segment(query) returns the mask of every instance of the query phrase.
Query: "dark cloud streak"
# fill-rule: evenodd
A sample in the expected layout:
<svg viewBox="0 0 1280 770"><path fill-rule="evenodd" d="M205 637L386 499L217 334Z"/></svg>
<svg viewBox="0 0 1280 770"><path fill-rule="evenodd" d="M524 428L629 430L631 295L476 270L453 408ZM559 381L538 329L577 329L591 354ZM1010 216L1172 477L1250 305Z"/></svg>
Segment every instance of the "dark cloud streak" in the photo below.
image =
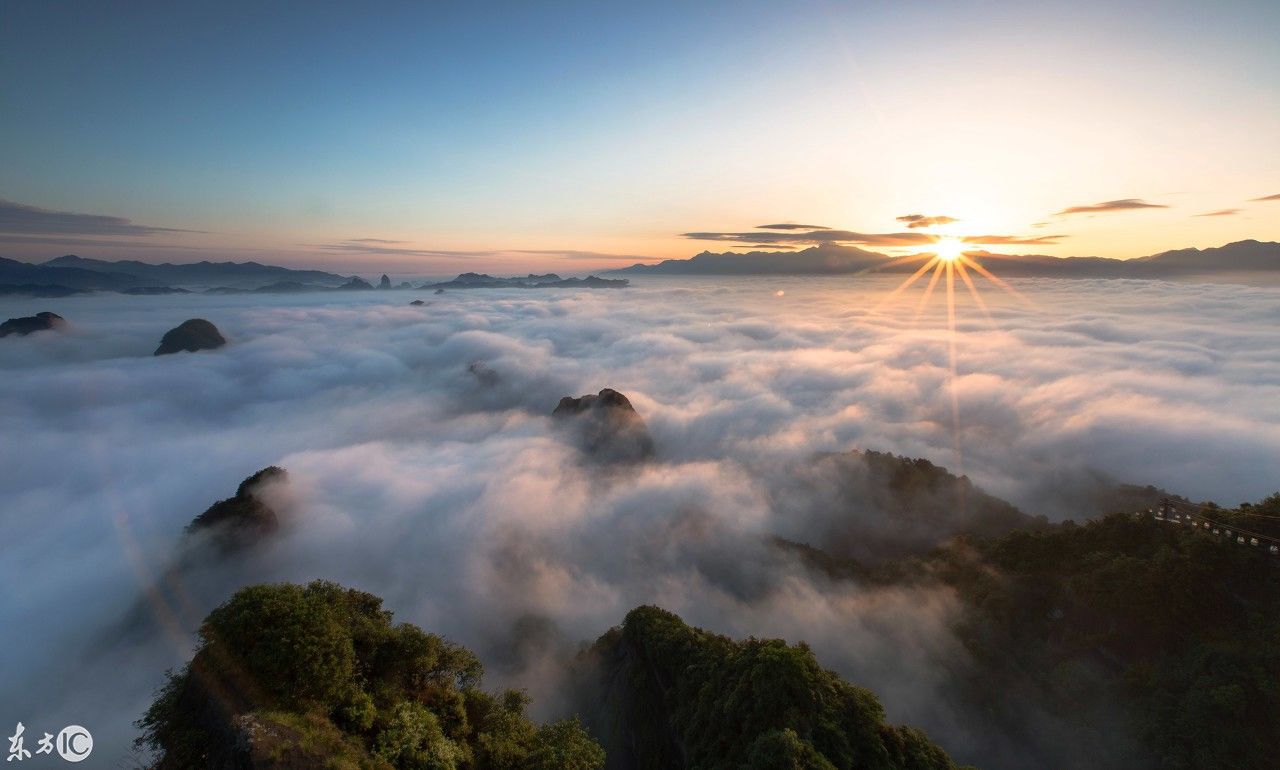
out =
<svg viewBox="0 0 1280 770"><path fill-rule="evenodd" d="M1034 237L995 235L964 236L961 240L967 243L987 245L1054 245L1060 240L1069 236L1061 234Z"/></svg>
<svg viewBox="0 0 1280 770"><path fill-rule="evenodd" d="M842 230L825 229L819 230L788 232L691 232L679 234L686 239L725 242L733 242L751 245L797 244L808 245L834 244L839 245L910 246L926 245L934 242L936 237L923 233L891 233L871 234Z"/></svg>
<svg viewBox="0 0 1280 770"><path fill-rule="evenodd" d="M46 235L148 236L156 233L193 232L197 231L139 225L126 218L52 210L0 199L0 232L19 234Z"/></svg>
<svg viewBox="0 0 1280 770"><path fill-rule="evenodd" d="M651 260L656 258L649 256L625 254L618 254L572 249L502 249L470 250L424 249L396 246L408 242L373 238L359 238L333 243L303 244L305 247L355 255L363 254L386 256L408 256L435 259L463 258L476 259L498 259L520 254L555 257L567 260L611 260L624 261Z"/></svg>
<svg viewBox="0 0 1280 770"><path fill-rule="evenodd" d="M1149 203L1140 199L1131 198L1112 200L1090 205L1071 206L1055 213L1056 216L1084 213L1100 213L1116 211L1162 208L1170 208L1166 205Z"/></svg>
<svg viewBox="0 0 1280 770"><path fill-rule="evenodd" d="M735 243L756 248L793 248L797 245L806 246L837 245L842 246L869 246L885 248L904 248L927 247L937 242L940 236L923 232L863 233L845 230L822 229L820 230L780 232L720 232L702 231L681 233L681 237L694 240ZM1051 235L1036 237L1012 235L976 235L963 238L966 243L993 245L1042 245L1053 244L1067 235ZM951 218L945 217L932 217L936 221Z"/></svg>
<svg viewBox="0 0 1280 770"><path fill-rule="evenodd" d="M200 247L184 246L179 247L172 243L131 240L121 241L98 238L56 237L33 237L29 236L0 234L0 243L19 245L38 248L42 246L58 246L108 248L112 249L125 248L155 249L160 248L179 248L199 251Z"/></svg>

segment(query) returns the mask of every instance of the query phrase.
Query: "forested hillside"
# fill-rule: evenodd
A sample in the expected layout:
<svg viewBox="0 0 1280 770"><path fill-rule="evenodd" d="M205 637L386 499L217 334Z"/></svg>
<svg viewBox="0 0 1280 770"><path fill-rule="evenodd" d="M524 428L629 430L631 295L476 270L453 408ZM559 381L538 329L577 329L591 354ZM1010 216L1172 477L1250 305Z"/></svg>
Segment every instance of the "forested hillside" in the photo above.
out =
<svg viewBox="0 0 1280 770"><path fill-rule="evenodd" d="M480 688L484 669L472 652L408 624L395 624L376 596L320 581L304 586L285 584L246 587L208 616L200 631L200 644L192 662L173 675L139 724L144 731L138 746L156 751L155 768L178 770L197 768L352 768L416 770L592 770L603 765L603 750L572 720L537 726L524 716L529 697L516 690L493 694Z"/></svg>
<svg viewBox="0 0 1280 770"><path fill-rule="evenodd" d="M956 767L947 754L916 729L885 724L883 708L874 694L821 667L809 647L776 639L749 639L739 642L685 624L678 616L655 607L642 607L630 612L622 625L600 638L583 661L584 690L601 707L591 710L593 733L602 736L608 751L608 767L618 770L653 770L682 767L712 770L794 768L798 770L942 770Z"/></svg>

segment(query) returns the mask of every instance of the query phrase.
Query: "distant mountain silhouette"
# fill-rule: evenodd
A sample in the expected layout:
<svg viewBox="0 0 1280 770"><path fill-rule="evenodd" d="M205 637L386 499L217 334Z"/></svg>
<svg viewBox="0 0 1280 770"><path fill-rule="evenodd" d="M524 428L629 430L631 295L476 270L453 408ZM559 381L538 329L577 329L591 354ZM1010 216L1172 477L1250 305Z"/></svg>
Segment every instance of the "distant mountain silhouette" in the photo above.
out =
<svg viewBox="0 0 1280 770"><path fill-rule="evenodd" d="M350 277L350 279L335 288L342 290L370 290L374 288L373 285L357 276Z"/></svg>
<svg viewBox="0 0 1280 770"><path fill-rule="evenodd" d="M854 247L827 244L795 252L775 251L755 251L747 253L716 253L705 251L685 260L672 259L653 265L638 265L605 272L611 273L705 275L742 274L837 274L858 272L883 265L889 258L882 254Z"/></svg>
<svg viewBox="0 0 1280 770"><path fill-rule="evenodd" d="M96 270L73 266L39 265L0 258L0 284L13 286L24 285L34 285L48 291L56 287L75 290L121 290L139 286L158 285L152 281L147 281L121 271L102 269Z"/></svg>
<svg viewBox="0 0 1280 770"><path fill-rule="evenodd" d="M64 296L85 291L115 291L136 294L180 293L184 290L201 290L216 294L255 291L318 291L349 286L351 279L337 274L314 270L300 270L251 262L203 262L191 264L153 264L132 260L110 261L67 255L38 264L0 258L0 294L24 294L38 296Z"/></svg>
<svg viewBox="0 0 1280 770"><path fill-rule="evenodd" d="M86 293L90 291L86 289L78 289L60 285L50 284L37 284L25 283L23 284L0 284L0 296L15 295L32 297L57 298Z"/></svg>
<svg viewBox="0 0 1280 770"><path fill-rule="evenodd" d="M507 278L469 272L461 274L452 281L430 284L425 284L419 288L435 288L439 294L444 288L470 289L475 288L624 288L629 282L624 279L605 279L592 275L584 279L574 278L565 279L554 273L540 275L530 274L524 277L515 276Z"/></svg>
<svg viewBox="0 0 1280 770"><path fill-rule="evenodd" d="M1280 243L1245 240L1214 248L1202 249L1190 248L1168 251L1139 259L1143 263L1163 266L1184 268L1197 271L1230 270L1271 270L1280 269Z"/></svg>
<svg viewBox="0 0 1280 770"><path fill-rule="evenodd" d="M68 255L47 261L39 266L49 268L74 268L101 273L108 272L133 276L135 286L156 285L199 287L225 286L235 288L255 289L273 282L286 281L325 286L337 286L348 280L344 276L317 270L301 270L250 262L203 262L188 264L154 264L133 260L109 261Z"/></svg>
<svg viewBox="0 0 1280 770"><path fill-rule="evenodd" d="M191 264L153 264L132 260L110 261L68 255L37 264L0 258L0 295L63 296L88 291L114 291L138 294L180 293L183 289L215 294L231 294L247 292L291 293L374 288L367 280L316 270L302 270L250 262L202 262ZM1200 274L1280 271L1280 243L1245 240L1207 249L1185 248L1127 260L1098 257L1064 257L996 254L976 249L968 254L1000 270L1001 275L1085 278L1161 278ZM703 252L688 259L672 259L651 265L640 264L604 272L615 275L833 275L869 272L911 273L920 265L914 260L895 261L885 254L850 246L826 244L797 251ZM507 277L465 272L449 282L423 284L417 288L620 288L627 285L624 278L564 278L554 273ZM377 284L382 288L391 288L389 277Z"/></svg>
<svg viewBox="0 0 1280 770"><path fill-rule="evenodd" d="M1128 260L1094 257L1055 257L1044 255L1004 255L974 249L970 255L991 265L998 265L1002 275L1059 277L1160 278L1194 274L1253 271L1280 271L1280 243L1246 240L1206 249L1180 249ZM921 263L908 259L894 264L890 256L850 246L822 245L795 252L779 251L731 252L721 253L703 252L689 259L669 260L653 265L639 264L607 272L615 274L666 275L778 275L850 274L871 271L900 273L914 271Z"/></svg>

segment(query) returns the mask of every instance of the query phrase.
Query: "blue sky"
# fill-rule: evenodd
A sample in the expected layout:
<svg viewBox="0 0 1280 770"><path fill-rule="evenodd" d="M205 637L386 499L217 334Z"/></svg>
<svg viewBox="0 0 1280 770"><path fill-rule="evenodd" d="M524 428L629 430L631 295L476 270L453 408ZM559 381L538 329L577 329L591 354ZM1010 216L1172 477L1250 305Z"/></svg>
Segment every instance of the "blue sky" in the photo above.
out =
<svg viewBox="0 0 1280 770"><path fill-rule="evenodd" d="M925 2L883 3L368 3L40 3L10 3L0 33L3 169L0 198L25 208L123 217L146 226L202 232L149 234L119 243L98 233L0 231L3 255L29 260L63 253L148 259L267 258L293 263L405 266L609 264L608 256L684 256L711 245L679 236L690 231L740 231L765 221L802 221L864 233L896 232L896 216L918 213L958 217L957 234L1062 235L1041 253L1133 256L1185 245L1208 246L1243 237L1280 238L1280 204L1251 201L1280 192L1280 4ZM1067 207L1132 197L1167 207L1051 219Z"/></svg>

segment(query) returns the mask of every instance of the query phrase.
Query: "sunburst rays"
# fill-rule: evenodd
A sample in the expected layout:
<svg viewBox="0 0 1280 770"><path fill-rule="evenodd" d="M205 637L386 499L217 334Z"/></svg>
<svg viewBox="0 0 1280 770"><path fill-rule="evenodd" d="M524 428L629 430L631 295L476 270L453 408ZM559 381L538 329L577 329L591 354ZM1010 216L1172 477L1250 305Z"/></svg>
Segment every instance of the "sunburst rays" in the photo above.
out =
<svg viewBox="0 0 1280 770"><path fill-rule="evenodd" d="M956 473L963 473L963 449L961 441L959 397L957 389L958 369L957 291L955 283L959 280L992 329L996 326L995 319L974 278L976 274L1025 304L1031 304L1029 299L985 267L972 255L963 250L964 240L939 237L935 251L894 259L881 269L900 268L921 259L923 263L880 301L876 308L882 308L900 296L927 276L923 290L915 304L914 317L918 320L930 302L939 284L944 284L947 324L948 384Z"/></svg>

